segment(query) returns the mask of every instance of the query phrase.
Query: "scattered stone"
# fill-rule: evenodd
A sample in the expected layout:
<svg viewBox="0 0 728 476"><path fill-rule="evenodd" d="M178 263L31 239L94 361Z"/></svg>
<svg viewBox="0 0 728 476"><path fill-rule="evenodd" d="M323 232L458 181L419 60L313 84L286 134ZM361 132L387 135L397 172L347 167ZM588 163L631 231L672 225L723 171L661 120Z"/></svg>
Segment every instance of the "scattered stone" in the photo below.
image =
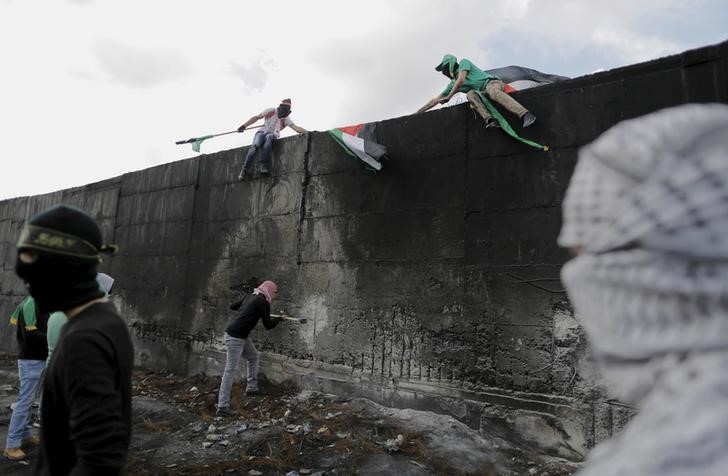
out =
<svg viewBox="0 0 728 476"><path fill-rule="evenodd" d="M219 441L222 439L222 435L220 434L207 434L206 436L206 440L211 441Z"/></svg>
<svg viewBox="0 0 728 476"><path fill-rule="evenodd" d="M299 473L302 475L310 475L313 471L312 469L308 468L300 468Z"/></svg>
<svg viewBox="0 0 728 476"><path fill-rule="evenodd" d="M346 432L337 432L336 435L339 439L345 439L345 438L349 437L350 433Z"/></svg>
<svg viewBox="0 0 728 476"><path fill-rule="evenodd" d="M207 433L214 433L217 429L216 425L210 424L207 430Z"/></svg>
<svg viewBox="0 0 728 476"><path fill-rule="evenodd" d="M205 449L210 448L212 445L212 443L208 441L206 441L202 443L202 447Z"/></svg>
<svg viewBox="0 0 728 476"><path fill-rule="evenodd" d="M297 471L293 470L289 472L284 476L299 476L299 473Z"/></svg>
<svg viewBox="0 0 728 476"><path fill-rule="evenodd" d="M535 467L533 467L529 469L528 472L530 475L535 475L538 471L539 470Z"/></svg>
<svg viewBox="0 0 728 476"><path fill-rule="evenodd" d="M217 443L220 445L226 447L230 445L230 441L228 440L222 440Z"/></svg>
<svg viewBox="0 0 728 476"><path fill-rule="evenodd" d="M330 431L327 426L323 426L317 430L317 433L320 434L330 434Z"/></svg>
<svg viewBox="0 0 728 476"><path fill-rule="evenodd" d="M284 414L284 418L288 418L290 416L291 412L291 410L289 409L287 409Z"/></svg>
<svg viewBox="0 0 728 476"><path fill-rule="evenodd" d="M262 476L263 474L263 473L254 469L252 469L247 473L251 476Z"/></svg>
<svg viewBox="0 0 728 476"><path fill-rule="evenodd" d="M400 448L404 441L404 438L402 434L398 434L396 438L387 440L384 445L385 449L389 452L399 452Z"/></svg>
<svg viewBox="0 0 728 476"><path fill-rule="evenodd" d="M236 429L236 433L241 433L247 430L248 428L248 426L247 425L243 423Z"/></svg>
<svg viewBox="0 0 728 476"><path fill-rule="evenodd" d="M205 430L205 423L203 422L195 422L188 425L190 426L190 430L195 433L199 433Z"/></svg>
<svg viewBox="0 0 728 476"><path fill-rule="evenodd" d="M194 386L192 387L191 387L189 391L192 393L196 392L198 391L198 387Z"/></svg>

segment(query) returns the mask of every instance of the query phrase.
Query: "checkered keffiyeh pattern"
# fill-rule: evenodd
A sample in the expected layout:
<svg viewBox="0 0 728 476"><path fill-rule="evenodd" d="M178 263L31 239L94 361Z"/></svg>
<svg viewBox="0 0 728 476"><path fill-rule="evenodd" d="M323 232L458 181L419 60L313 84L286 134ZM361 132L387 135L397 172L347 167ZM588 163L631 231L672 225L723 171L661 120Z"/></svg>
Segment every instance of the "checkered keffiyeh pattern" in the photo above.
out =
<svg viewBox="0 0 728 476"><path fill-rule="evenodd" d="M582 150L563 205L564 223L558 241L561 246L580 248L581 254L563 267L562 274L570 299L584 327L608 385L608 390L619 398L639 404L640 413L619 436L595 448L582 474L617 475L625 474L657 475L724 474L728 465L728 337L728 105L716 104L693 104L668 109L618 124Z"/></svg>
<svg viewBox="0 0 728 476"><path fill-rule="evenodd" d="M564 224L558 242L564 247L580 246L590 252L601 252L632 246L689 255L724 259L728 257L728 158L725 153L728 142L728 105L713 104L709 105L690 105L672 108L618 124L582 150L564 202Z"/></svg>

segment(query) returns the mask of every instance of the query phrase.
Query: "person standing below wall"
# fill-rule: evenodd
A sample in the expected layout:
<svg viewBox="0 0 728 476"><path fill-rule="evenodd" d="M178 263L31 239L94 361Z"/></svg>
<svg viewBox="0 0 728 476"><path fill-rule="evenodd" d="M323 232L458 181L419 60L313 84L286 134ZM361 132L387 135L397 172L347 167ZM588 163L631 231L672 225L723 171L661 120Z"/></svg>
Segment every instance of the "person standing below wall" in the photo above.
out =
<svg viewBox="0 0 728 476"><path fill-rule="evenodd" d="M637 405L638 413L619 434L597 446L590 454L580 476L638 475L643 476L716 476L728 474L728 104L691 104L667 109L616 125L581 151L563 203L563 226L557 242L577 255L562 268L562 280L587 336L610 393L622 401Z"/></svg>
<svg viewBox="0 0 728 476"><path fill-rule="evenodd" d="M440 94L429 101L416 112L418 113L425 112L439 103L443 104L449 102L456 93L461 92L466 93L467 99L486 122L486 127L500 127L497 121L488 111L481 100L479 93L484 94L494 101L499 103L522 120L522 126L527 127L535 122L536 117L507 93L503 92L504 86L502 81L495 76L485 72L476 66L469 60L463 58L459 63L455 56L447 54L442 59L435 69L450 79L450 83Z"/></svg>
<svg viewBox="0 0 728 476"><path fill-rule="evenodd" d="M226 363L220 386L217 408L217 416L232 416L236 414L230 407L231 388L238 371L241 355L247 360L247 380L246 395L254 395L259 393L258 378L259 353L256 349L249 335L261 319L267 330L273 329L280 322L280 318L272 317L270 313L270 306L278 293L278 286L272 281L266 280L257 287L254 292L231 304L230 309L236 312L225 331L224 338L227 350L226 357Z"/></svg>
<svg viewBox="0 0 728 476"><path fill-rule="evenodd" d="M270 160L273 144L279 137L282 130L288 127L299 133L305 133L307 130L296 125L289 116L291 112L291 100L287 98L282 100L280 104L277 108L268 108L264 110L259 114L252 117L238 128L238 132L242 132L248 127L260 119L264 119L263 125L256 133L253 139L253 142L249 149L244 163L238 179L242 182L249 175L251 166L258 149L261 149L260 162L260 171L261 175L266 176L270 175Z"/></svg>
<svg viewBox="0 0 728 476"><path fill-rule="evenodd" d="M96 280L101 253L114 253L117 247L103 244L100 228L93 218L78 208L59 205L38 214L27 221L21 232L17 247L16 272L25 283L42 312L63 311L69 320L64 326L46 373L41 404L41 442L36 474L47 475L85 474L114 475L123 473L131 436L131 375L133 364L133 348L127 326Z"/></svg>
<svg viewBox="0 0 728 476"><path fill-rule="evenodd" d="M46 334L48 314L40 310L32 297L28 296L21 303L12 314L10 320L11 324L17 326L16 336L19 348L18 361L18 370L20 387L18 398L13 408L9 425L4 456L11 460L16 461L25 459L27 455L23 449L38 444L38 438L32 435L30 422L32 410L32 404L39 388L45 366L47 351Z"/></svg>

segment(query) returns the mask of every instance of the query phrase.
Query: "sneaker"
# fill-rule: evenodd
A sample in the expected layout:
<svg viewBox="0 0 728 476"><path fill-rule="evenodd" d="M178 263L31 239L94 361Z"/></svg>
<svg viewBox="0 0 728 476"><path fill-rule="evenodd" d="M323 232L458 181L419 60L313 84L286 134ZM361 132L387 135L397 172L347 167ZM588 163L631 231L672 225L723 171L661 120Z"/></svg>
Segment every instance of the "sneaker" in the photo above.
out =
<svg viewBox="0 0 728 476"><path fill-rule="evenodd" d="M218 407L216 412L216 416L225 417L232 417L237 416L237 413L229 407Z"/></svg>
<svg viewBox="0 0 728 476"><path fill-rule="evenodd" d="M531 125L536 121L536 116L529 112L527 112L522 116L523 124L523 128L527 127Z"/></svg>
<svg viewBox="0 0 728 476"><path fill-rule="evenodd" d="M245 394L247 396L253 396L260 395L261 393L259 389L246 389Z"/></svg>
<svg viewBox="0 0 728 476"><path fill-rule="evenodd" d="M500 124L499 123L495 118L491 117L486 122L486 128L501 128Z"/></svg>
<svg viewBox="0 0 728 476"><path fill-rule="evenodd" d="M40 441L38 437L36 436L31 436L26 438L22 439L21 444L21 448L26 448L32 446L36 446L38 445Z"/></svg>
<svg viewBox="0 0 728 476"><path fill-rule="evenodd" d="M4 452L4 456L8 459L12 461L20 461L25 459L27 455L21 448L5 448Z"/></svg>
<svg viewBox="0 0 728 476"><path fill-rule="evenodd" d="M243 169L239 175L238 178L238 180L242 182L242 181L246 180L248 174L248 170L247 169Z"/></svg>
<svg viewBox="0 0 728 476"><path fill-rule="evenodd" d="M267 177L270 176L270 172L267 166L261 166L259 171L260 171L261 176Z"/></svg>

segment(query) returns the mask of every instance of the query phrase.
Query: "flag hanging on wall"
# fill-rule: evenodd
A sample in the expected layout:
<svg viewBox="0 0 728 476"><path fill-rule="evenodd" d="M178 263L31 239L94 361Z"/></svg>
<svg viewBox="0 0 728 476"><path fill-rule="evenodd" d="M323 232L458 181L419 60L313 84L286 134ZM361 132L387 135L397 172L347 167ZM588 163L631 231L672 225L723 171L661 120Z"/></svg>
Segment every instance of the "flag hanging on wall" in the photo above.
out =
<svg viewBox="0 0 728 476"><path fill-rule="evenodd" d="M386 157L386 146L377 143L373 140L374 136L374 124L360 124L337 128L328 131L329 133L344 150L350 155L361 160L371 169L378 171L382 169L382 165L379 160Z"/></svg>

